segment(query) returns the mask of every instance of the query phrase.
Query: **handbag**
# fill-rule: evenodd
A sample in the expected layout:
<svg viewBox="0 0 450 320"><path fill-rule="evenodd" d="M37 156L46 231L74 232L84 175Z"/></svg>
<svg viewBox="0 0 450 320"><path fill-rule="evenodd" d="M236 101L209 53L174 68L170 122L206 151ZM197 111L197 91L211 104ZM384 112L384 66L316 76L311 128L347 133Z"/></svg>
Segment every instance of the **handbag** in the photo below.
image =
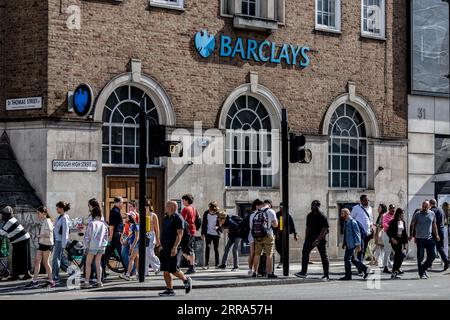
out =
<svg viewBox="0 0 450 320"><path fill-rule="evenodd" d="M377 230L375 236L375 241L376 245L385 247L384 246L383 237L383 232L384 234L383 228L378 228L377 226Z"/></svg>

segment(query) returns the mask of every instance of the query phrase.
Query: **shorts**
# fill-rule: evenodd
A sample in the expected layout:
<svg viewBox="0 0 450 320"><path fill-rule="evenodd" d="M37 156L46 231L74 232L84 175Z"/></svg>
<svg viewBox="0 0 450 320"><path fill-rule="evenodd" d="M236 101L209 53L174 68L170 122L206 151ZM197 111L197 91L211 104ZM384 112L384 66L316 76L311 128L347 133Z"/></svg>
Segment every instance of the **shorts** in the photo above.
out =
<svg viewBox="0 0 450 320"><path fill-rule="evenodd" d="M87 250L87 254L97 255L98 254L105 254L105 248L101 249L89 249Z"/></svg>
<svg viewBox="0 0 450 320"><path fill-rule="evenodd" d="M44 252L48 251L52 252L53 248L53 245L49 245L39 244L38 250Z"/></svg>
<svg viewBox="0 0 450 320"><path fill-rule="evenodd" d="M267 256L272 256L274 251L274 246L275 240L274 236L270 235L267 236L261 239L255 239L255 255L258 256L264 251Z"/></svg>
<svg viewBox="0 0 450 320"><path fill-rule="evenodd" d="M175 273L179 271L180 270L177 263L177 258L179 250L178 248L177 253L176 255L172 257L171 255L171 251L169 250L163 250L165 249L161 250L159 259L160 261L160 270L163 271L171 273Z"/></svg>
<svg viewBox="0 0 450 320"><path fill-rule="evenodd" d="M195 238L194 236L190 236L189 240L187 244L182 244L181 248L184 254L186 254L190 256L194 255L195 250L194 249Z"/></svg>

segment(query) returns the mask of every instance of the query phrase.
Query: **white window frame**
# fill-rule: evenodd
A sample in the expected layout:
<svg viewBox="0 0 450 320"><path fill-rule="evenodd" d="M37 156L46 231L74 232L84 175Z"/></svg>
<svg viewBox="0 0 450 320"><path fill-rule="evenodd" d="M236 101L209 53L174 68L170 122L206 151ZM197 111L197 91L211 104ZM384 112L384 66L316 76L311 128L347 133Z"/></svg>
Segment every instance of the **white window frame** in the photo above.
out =
<svg viewBox="0 0 450 320"><path fill-rule="evenodd" d="M252 1L256 2L255 3L255 14L254 16L249 14L245 15L245 16L257 18L261 18L261 0L242 0L240 1L241 9L241 14L243 14L242 11L242 6L244 1L248 3ZM249 5L248 6L249 8Z"/></svg>
<svg viewBox="0 0 450 320"><path fill-rule="evenodd" d="M364 1L366 0L361 0L361 36L365 37L374 38L382 40L385 40L386 20L386 0L379 0L381 3L381 22L380 33L376 33L364 30ZM367 0L368 2L373 1L371 0Z"/></svg>
<svg viewBox="0 0 450 320"><path fill-rule="evenodd" d="M168 1L170 0L150 0L150 6L160 7L170 9L172 9L184 11L184 0Z"/></svg>
<svg viewBox="0 0 450 320"><path fill-rule="evenodd" d="M336 26L334 27L318 23L318 4L319 0L315 0L315 29L325 31L337 33L341 33L341 0L335 0L335 18Z"/></svg>

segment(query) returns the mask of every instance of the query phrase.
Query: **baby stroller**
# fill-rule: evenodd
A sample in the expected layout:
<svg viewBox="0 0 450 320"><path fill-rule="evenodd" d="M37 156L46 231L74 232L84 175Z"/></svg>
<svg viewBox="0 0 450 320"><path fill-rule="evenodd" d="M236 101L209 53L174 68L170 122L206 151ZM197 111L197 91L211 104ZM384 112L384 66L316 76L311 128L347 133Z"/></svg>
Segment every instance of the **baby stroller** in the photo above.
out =
<svg viewBox="0 0 450 320"><path fill-rule="evenodd" d="M84 244L76 240L71 240L73 241L68 242L66 246L65 251L68 260L73 263L79 268L81 268L84 252L85 249ZM66 270L62 269L65 271L68 271Z"/></svg>
<svg viewBox="0 0 450 320"><path fill-rule="evenodd" d="M0 280L3 278L8 278L11 274L11 273L8 267L9 246L7 238L4 236L0 236Z"/></svg>

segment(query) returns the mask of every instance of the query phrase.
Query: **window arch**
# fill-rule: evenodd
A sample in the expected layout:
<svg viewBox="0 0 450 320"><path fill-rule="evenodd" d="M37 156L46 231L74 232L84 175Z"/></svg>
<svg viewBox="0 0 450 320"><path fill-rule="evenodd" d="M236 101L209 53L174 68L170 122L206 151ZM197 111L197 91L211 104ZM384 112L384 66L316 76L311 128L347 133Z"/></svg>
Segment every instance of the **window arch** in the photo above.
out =
<svg viewBox="0 0 450 320"><path fill-rule="evenodd" d="M157 109L152 100L143 90L131 85L125 85L117 88L111 93L106 102L103 112L103 126L102 157L104 165L137 165L139 158L139 118L140 102L143 98L146 111L150 124L159 124L159 117Z"/></svg>
<svg viewBox="0 0 450 320"><path fill-rule="evenodd" d="M232 104L228 111L225 122L226 132L226 160L225 183L227 187L272 187L272 177L271 158L272 154L271 129L272 128L270 115L261 101L249 95L245 94L237 98Z"/></svg>
<svg viewBox="0 0 450 320"><path fill-rule="evenodd" d="M342 104L333 112L329 125L329 131L330 136L328 169L329 181L329 187L336 188L367 188L367 143L366 126L359 112L353 106L346 104Z"/></svg>

